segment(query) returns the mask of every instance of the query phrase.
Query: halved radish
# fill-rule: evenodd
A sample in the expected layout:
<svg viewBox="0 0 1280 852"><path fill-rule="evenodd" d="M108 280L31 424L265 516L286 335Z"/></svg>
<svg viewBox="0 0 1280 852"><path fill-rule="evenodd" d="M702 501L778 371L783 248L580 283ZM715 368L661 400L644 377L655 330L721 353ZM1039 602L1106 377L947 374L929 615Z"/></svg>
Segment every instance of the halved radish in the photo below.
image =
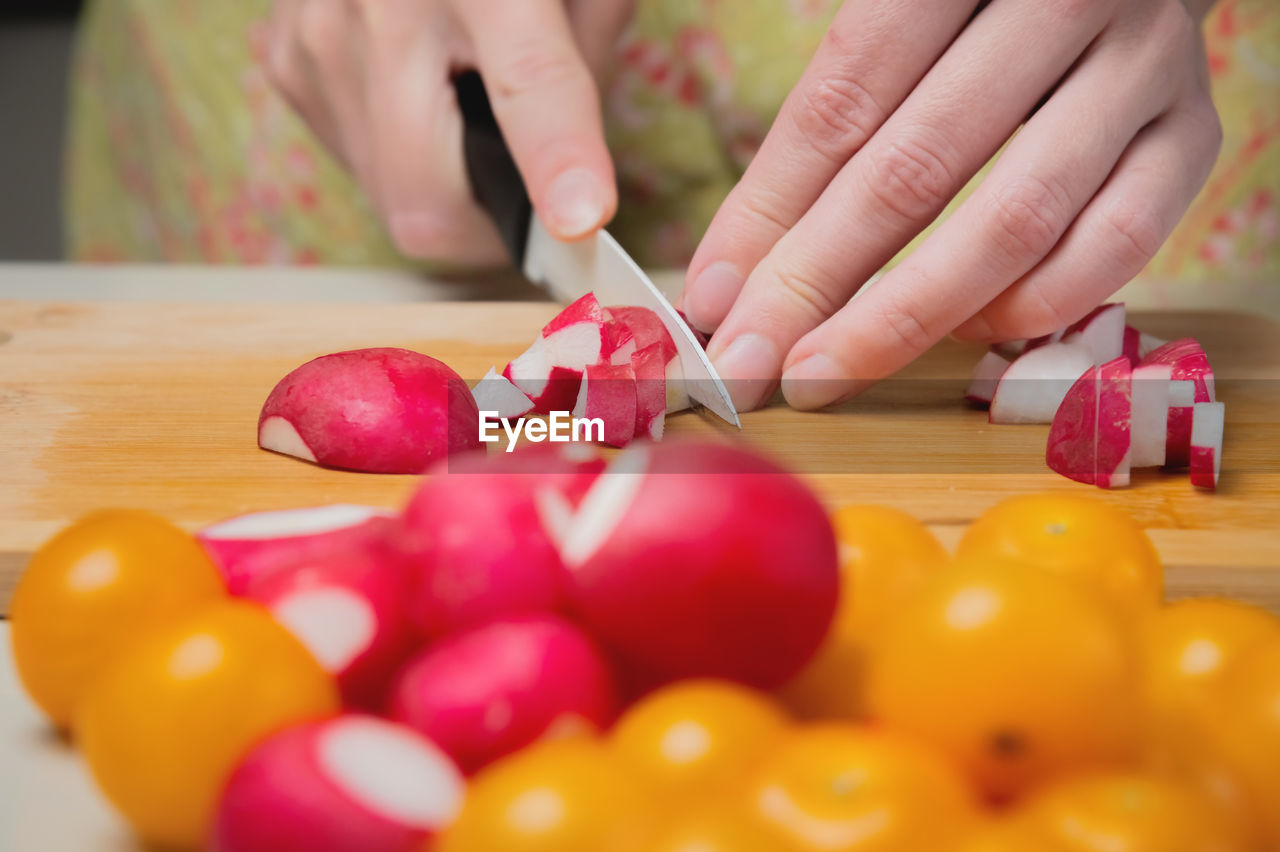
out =
<svg viewBox="0 0 1280 852"><path fill-rule="evenodd" d="M635 378L637 399L636 412L635 436L646 437L656 441L661 439L664 431L667 394L667 351L662 343L656 342L638 351L632 356L631 363Z"/></svg>
<svg viewBox="0 0 1280 852"><path fill-rule="evenodd" d="M973 370L970 383L966 391L966 399L979 404L990 404L995 394L996 386L1011 362L1001 355L993 351L987 351L975 366Z"/></svg>
<svg viewBox="0 0 1280 852"><path fill-rule="evenodd" d="M763 687L777 686L801 668L821 642L834 611L838 585L835 539L825 511L808 487L774 464L746 450L717 443L638 444L621 454L587 494L564 540L561 553L569 570L574 607L591 630L627 662L631 679L648 683L692 676L724 677Z"/></svg>
<svg viewBox="0 0 1280 852"><path fill-rule="evenodd" d="M217 852L301 852L305 850L359 850L363 852L417 852L457 817L465 795L465 780L453 762L438 747L409 727L369 716L352 714L287 728L255 746L234 771L223 790L212 833L211 846Z"/></svg>
<svg viewBox="0 0 1280 852"><path fill-rule="evenodd" d="M314 555L290 567L250 582L242 596L265 606L277 620L306 646L324 669L335 676L346 706L373 709L381 707L392 676L420 643L405 606L408 585L404 564L374 550L346 547Z"/></svg>
<svg viewBox="0 0 1280 852"><path fill-rule="evenodd" d="M1123 355L1125 320L1125 307L1123 303L1107 303L1096 308L1083 318L1067 328L1062 338L1063 343L1083 343L1093 354L1094 365L1102 365Z"/></svg>
<svg viewBox="0 0 1280 852"><path fill-rule="evenodd" d="M345 504L247 514L214 524L197 532L196 538L218 568L231 594L240 596L252 581L309 558L337 549L370 545L387 539L395 525L393 513L373 507Z"/></svg>
<svg viewBox="0 0 1280 852"><path fill-rule="evenodd" d="M1096 483L1096 464L1100 378L1100 367L1089 366L1070 387L1054 415L1048 438L1046 461L1050 469L1071 479L1089 484Z"/></svg>
<svg viewBox="0 0 1280 852"><path fill-rule="evenodd" d="M1158 364L1137 366L1132 372L1131 382L1132 390L1131 446L1132 452L1132 468L1162 466L1165 462L1168 411L1170 406L1171 366Z"/></svg>
<svg viewBox="0 0 1280 852"><path fill-rule="evenodd" d="M1225 416L1225 404L1220 402L1198 402L1193 407L1192 427L1189 458L1191 483L1195 486L1212 490L1216 488L1220 477Z"/></svg>
<svg viewBox="0 0 1280 852"><path fill-rule="evenodd" d="M1092 350L1082 343L1057 342L1043 345L1030 350L1009 365L997 384L991 403L989 421L998 424L1034 423L1050 423L1074 382L1087 370L1095 365Z"/></svg>
<svg viewBox="0 0 1280 852"><path fill-rule="evenodd" d="M617 706L615 685L605 658L590 638L568 622L549 616L532 616L496 621L450 637L429 648L405 667L393 691L391 715L438 743L468 774L557 730L602 729L611 722Z"/></svg>
<svg viewBox="0 0 1280 852"><path fill-rule="evenodd" d="M340 352L314 359L286 375L269 394L260 413L257 438L262 448L293 456L327 467L379 473L420 474L433 462L455 452L480 447L479 414L469 388L453 370L434 358L404 349L378 348Z"/></svg>
<svg viewBox="0 0 1280 852"><path fill-rule="evenodd" d="M1214 401L1214 376L1206 354L1197 341L1192 338L1182 338L1162 345L1151 351L1142 361L1141 365L1166 364L1171 367L1171 378L1175 381L1189 381L1193 383L1194 392L1192 401L1196 403ZM1180 405L1175 399L1169 408L1166 465L1172 468L1186 467L1189 463L1192 422L1192 410L1189 403Z"/></svg>
<svg viewBox="0 0 1280 852"><path fill-rule="evenodd" d="M1099 367L1098 417L1095 458L1095 485L1104 488L1128 487L1130 481L1132 397L1131 383L1132 369L1127 357L1120 356Z"/></svg>
<svg viewBox="0 0 1280 852"><path fill-rule="evenodd" d="M482 417L484 412L494 412L493 416L499 419L517 419L533 410L535 404L525 393L491 367L487 374L471 390Z"/></svg>
<svg viewBox="0 0 1280 852"><path fill-rule="evenodd" d="M632 441L636 433L638 402L636 376L631 365L592 364L585 368L573 414L576 418L599 419L603 424L603 443L616 447L623 447Z"/></svg>

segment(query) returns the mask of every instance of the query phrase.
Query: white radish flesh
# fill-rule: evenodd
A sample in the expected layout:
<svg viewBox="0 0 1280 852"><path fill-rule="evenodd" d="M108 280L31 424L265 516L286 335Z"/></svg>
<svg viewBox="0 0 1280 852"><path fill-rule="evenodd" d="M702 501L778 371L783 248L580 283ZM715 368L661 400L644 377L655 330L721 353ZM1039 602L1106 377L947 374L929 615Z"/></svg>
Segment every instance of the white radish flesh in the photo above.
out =
<svg viewBox="0 0 1280 852"><path fill-rule="evenodd" d="M1099 368L1098 423L1095 444L1095 485L1104 488L1128 487L1130 480L1131 454L1131 381L1132 369L1127 357L1119 356Z"/></svg>
<svg viewBox="0 0 1280 852"><path fill-rule="evenodd" d="M491 367L487 374L482 378L472 390L473 396L480 412L495 412L498 419L517 419L533 410L535 404L527 395L504 376L498 374L495 368Z"/></svg>
<svg viewBox="0 0 1280 852"><path fill-rule="evenodd" d="M1145 365L1136 367L1132 373L1132 412L1131 429L1132 467L1140 468L1164 466L1168 411L1170 406L1171 370L1170 365Z"/></svg>
<svg viewBox="0 0 1280 852"><path fill-rule="evenodd" d="M1000 354L989 351L979 361L973 370L970 383L966 391L966 398L974 403L989 404L993 399L999 380L1008 368L1011 362Z"/></svg>
<svg viewBox="0 0 1280 852"><path fill-rule="evenodd" d="M1092 311L1081 320L1068 327L1062 338L1063 342L1080 343L1089 348L1093 355L1093 364L1100 365L1107 363L1123 355L1125 329L1125 306L1121 303L1113 303L1100 306Z"/></svg>
<svg viewBox="0 0 1280 852"><path fill-rule="evenodd" d="M1194 486L1211 490L1216 489L1220 477L1225 416L1225 404L1220 402L1199 402L1194 405L1193 410L1189 460L1191 481Z"/></svg>
<svg viewBox="0 0 1280 852"><path fill-rule="evenodd" d="M1076 379L1087 370L1095 366L1092 351L1084 344L1060 342L1037 347L1029 351L1010 364L1000 379L994 392L989 415L989 422L999 424L1036 423L1050 423Z"/></svg>

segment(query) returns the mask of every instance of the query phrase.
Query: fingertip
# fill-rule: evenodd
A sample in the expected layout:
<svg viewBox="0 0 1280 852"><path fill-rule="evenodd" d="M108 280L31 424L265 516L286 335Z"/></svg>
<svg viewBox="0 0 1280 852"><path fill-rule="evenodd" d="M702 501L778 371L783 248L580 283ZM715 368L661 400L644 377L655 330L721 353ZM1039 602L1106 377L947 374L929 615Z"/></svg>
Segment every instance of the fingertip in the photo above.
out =
<svg viewBox="0 0 1280 852"><path fill-rule="evenodd" d="M580 239L594 233L610 219L616 207L616 190L588 168L576 166L566 170L553 179L548 188L540 211L549 230L558 238L568 240Z"/></svg>
<svg viewBox="0 0 1280 852"><path fill-rule="evenodd" d="M758 334L747 332L709 351L717 373L724 382L736 409L743 411L755 410L767 402L777 384L782 359L777 347L769 339Z"/></svg>
<svg viewBox="0 0 1280 852"><path fill-rule="evenodd" d="M745 277L734 264L728 261L716 261L705 268L688 283L684 297L684 309L691 324L704 333L711 333L724 321L745 283Z"/></svg>

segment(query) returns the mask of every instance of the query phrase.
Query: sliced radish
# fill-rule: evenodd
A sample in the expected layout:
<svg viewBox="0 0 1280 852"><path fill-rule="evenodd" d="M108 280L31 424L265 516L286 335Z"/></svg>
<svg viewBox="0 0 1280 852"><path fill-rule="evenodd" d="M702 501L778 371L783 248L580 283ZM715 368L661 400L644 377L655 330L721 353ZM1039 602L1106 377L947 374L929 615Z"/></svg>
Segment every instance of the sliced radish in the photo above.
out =
<svg viewBox="0 0 1280 852"><path fill-rule="evenodd" d="M267 607L273 617L305 645L325 670L335 676L346 706L370 709L381 708L391 677L420 644L405 607L408 583L403 563L386 559L368 549L340 548L316 554L288 568L252 581L242 595Z"/></svg>
<svg viewBox="0 0 1280 852"><path fill-rule="evenodd" d="M1141 365L1132 370L1132 409L1131 430L1132 468L1161 467L1165 462L1168 411L1170 406L1171 370L1170 365Z"/></svg>
<svg viewBox="0 0 1280 852"><path fill-rule="evenodd" d="M1191 482L1194 486L1212 490L1216 488L1220 477L1225 416L1225 404L1220 402L1198 402L1193 407L1193 411L1189 461Z"/></svg>
<svg viewBox="0 0 1280 852"><path fill-rule="evenodd" d="M988 351L979 361L973 370L970 384L966 392L966 399L976 403L985 404L991 403L999 380L1010 365L1010 361L996 352Z"/></svg>
<svg viewBox="0 0 1280 852"><path fill-rule="evenodd" d="M434 358L404 349L380 348L341 352L311 360L284 377L270 393L260 413L257 437L262 448L290 455L328 467L379 473L421 473L433 462L452 453L480 447L478 410L468 387L452 369Z"/></svg>
<svg viewBox="0 0 1280 852"><path fill-rule="evenodd" d="M598 419L603 422L603 443L616 447L626 446L635 437L638 405L636 376L630 364L624 365L599 364L586 367L573 413L575 418Z"/></svg>
<svg viewBox="0 0 1280 852"><path fill-rule="evenodd" d="M393 692L391 715L438 743L468 774L549 734L569 727L602 729L610 723L618 704L612 674L600 650L581 630L562 620L547 615L500 620L448 638L425 651L404 669Z"/></svg>
<svg viewBox="0 0 1280 852"><path fill-rule="evenodd" d="M594 294L589 292L576 300L565 308L544 326L541 332L542 337L548 337L559 331L572 325L584 323L603 326L609 317L598 301Z"/></svg>
<svg viewBox="0 0 1280 852"><path fill-rule="evenodd" d="M833 613L839 585L833 529L821 504L802 482L756 454L719 443L642 444L623 453L587 494L562 547L576 610L591 630L627 662L629 678L646 683L693 676L724 677L764 687L777 686L801 668L821 642Z"/></svg>
<svg viewBox="0 0 1280 852"><path fill-rule="evenodd" d="M518 419L533 410L535 404L525 393L491 367L487 373L471 391L480 412L494 412L494 416L499 419Z"/></svg>
<svg viewBox="0 0 1280 852"><path fill-rule="evenodd" d="M392 513L372 507L346 504L247 514L214 524L199 531L195 536L221 573L231 595L240 595L255 578L262 577L311 557L339 548L370 546L387 539L395 525Z"/></svg>
<svg viewBox="0 0 1280 852"><path fill-rule="evenodd" d="M1159 346L1142 359L1141 365L1166 364L1171 367L1171 376L1174 381L1191 381L1194 387L1193 403L1214 401L1214 376L1206 354L1197 341L1192 338L1182 338ZM1169 408L1166 465L1172 468L1181 468L1189 464L1192 423L1192 410L1189 403L1181 404L1175 398Z"/></svg>
<svg viewBox="0 0 1280 852"><path fill-rule="evenodd" d="M282 852L336 849L370 852L412 852L426 847L432 837L455 820L464 799L465 781L451 759L434 744L406 726L368 716L353 714L288 728L259 743L232 773L223 791L212 832L211 847L219 852Z"/></svg>
<svg viewBox="0 0 1280 852"><path fill-rule="evenodd" d="M1130 325L1125 325L1123 332L1123 340L1122 353L1130 362L1132 367L1136 367L1139 363L1142 357L1141 348L1141 334L1138 329Z"/></svg>
<svg viewBox="0 0 1280 852"><path fill-rule="evenodd" d="M1096 483L1096 461L1100 380L1100 368L1090 365L1070 387L1053 417L1048 438L1046 461L1050 469L1071 479L1089 484Z"/></svg>
<svg viewBox="0 0 1280 852"><path fill-rule="evenodd" d="M1108 303L1096 308L1083 318L1067 328L1062 338L1063 343L1083 343L1093 354L1093 364L1098 365L1105 364L1123 355L1125 327L1125 306L1121 303Z"/></svg>
<svg viewBox="0 0 1280 852"><path fill-rule="evenodd" d="M989 418L990 422L1000 424L1035 423L1050 423L1071 386L1085 371L1094 366L1092 349L1082 343L1059 342L1046 344L1030 350L1009 365L997 384L991 403Z"/></svg>
<svg viewBox="0 0 1280 852"><path fill-rule="evenodd" d="M655 344L659 344L666 361L676 357L677 353L675 344L670 334L656 313L646 308L630 306L612 306L605 311L614 321L619 322L628 328L636 341L637 349L642 349Z"/></svg>
<svg viewBox="0 0 1280 852"><path fill-rule="evenodd" d="M1128 487L1130 481L1131 451L1132 385L1132 369L1127 357L1119 356L1098 368L1099 381L1095 467L1095 485L1104 488Z"/></svg>
<svg viewBox="0 0 1280 852"><path fill-rule="evenodd" d="M1149 334L1144 333L1140 333L1138 343L1137 353L1140 358L1144 358L1156 349L1164 345L1167 341Z"/></svg>
<svg viewBox="0 0 1280 852"><path fill-rule="evenodd" d="M564 328L547 337L539 337L533 345L504 368L503 375L531 399L538 414L569 410L573 405L585 366L601 361L607 348L607 337L602 324L578 323Z"/></svg>
<svg viewBox="0 0 1280 852"><path fill-rule="evenodd" d="M656 441L661 439L664 431L667 395L667 360L666 351L662 343L656 342L638 351L632 356L631 363L635 378L637 399L636 412L635 435L649 438Z"/></svg>

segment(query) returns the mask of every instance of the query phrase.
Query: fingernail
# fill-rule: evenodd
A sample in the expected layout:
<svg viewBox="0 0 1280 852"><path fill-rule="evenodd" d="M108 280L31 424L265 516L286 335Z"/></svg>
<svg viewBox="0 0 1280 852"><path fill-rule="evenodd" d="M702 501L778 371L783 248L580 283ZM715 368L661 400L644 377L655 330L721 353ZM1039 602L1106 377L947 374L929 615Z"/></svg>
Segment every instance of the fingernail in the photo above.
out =
<svg viewBox="0 0 1280 852"><path fill-rule="evenodd" d="M731 262L718 261L708 266L690 283L685 296L685 311L691 323L702 332L710 333L722 322L743 287L745 278Z"/></svg>
<svg viewBox="0 0 1280 852"><path fill-rule="evenodd" d="M784 371L781 382L784 395L789 405L800 410L811 410L821 408L854 395L869 384L862 382L851 382L846 372L826 355L819 353L805 358Z"/></svg>
<svg viewBox="0 0 1280 852"><path fill-rule="evenodd" d="M774 391L781 362L781 357L773 343L760 335L748 333L735 338L713 361L716 370L725 383L735 407L742 411L752 410L762 405Z"/></svg>
<svg viewBox="0 0 1280 852"><path fill-rule="evenodd" d="M600 180L592 173L582 168L571 168L555 179L548 190L547 199L549 224L558 236L571 239L584 236L601 224L605 214L605 190Z"/></svg>

